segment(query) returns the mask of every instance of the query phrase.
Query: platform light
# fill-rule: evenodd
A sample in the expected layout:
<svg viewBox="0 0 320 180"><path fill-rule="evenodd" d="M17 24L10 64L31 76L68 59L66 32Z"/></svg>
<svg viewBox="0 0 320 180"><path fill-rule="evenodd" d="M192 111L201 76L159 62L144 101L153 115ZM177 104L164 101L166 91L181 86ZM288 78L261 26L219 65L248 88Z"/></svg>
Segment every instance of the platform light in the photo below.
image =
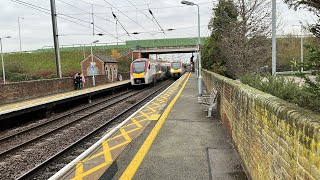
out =
<svg viewBox="0 0 320 180"><path fill-rule="evenodd" d="M200 44L201 46L200 30L200 12L199 5L189 1L181 1L181 5L182 4L193 6L196 5L198 10L198 51L199 53L198 58L199 56L198 65L198 97L201 97L202 95L202 83L201 66L201 51Z"/></svg>

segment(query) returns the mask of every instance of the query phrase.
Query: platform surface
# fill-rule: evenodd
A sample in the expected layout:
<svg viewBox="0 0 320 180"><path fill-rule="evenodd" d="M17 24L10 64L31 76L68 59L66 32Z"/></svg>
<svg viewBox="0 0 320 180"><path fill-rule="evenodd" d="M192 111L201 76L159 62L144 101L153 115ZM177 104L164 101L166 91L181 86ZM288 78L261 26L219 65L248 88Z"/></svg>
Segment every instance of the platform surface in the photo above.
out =
<svg viewBox="0 0 320 180"><path fill-rule="evenodd" d="M21 110L38 106L53 102L78 96L93 92L102 90L125 84L130 83L130 80L123 80L125 81L116 82L103 85L95 86L96 87L86 88L81 90L77 90L51 95L39 98L32 99L3 105L0 106L0 116L5 114L10 113Z"/></svg>
<svg viewBox="0 0 320 180"><path fill-rule="evenodd" d="M99 146L87 157L74 162L70 169L57 178L51 179L81 179L85 180L98 179L104 180L117 179L125 180L129 179L146 180L154 179L177 180L192 180L196 179L203 180L219 179L224 180L244 180L248 179L241 165L241 161L233 147L231 140L222 124L217 117L206 118L205 106L198 103L197 90L197 79L195 74L185 74L182 78L156 98L151 101L146 107L140 110L123 126L113 135L102 141L98 141Z"/></svg>
<svg viewBox="0 0 320 180"><path fill-rule="evenodd" d="M117 173L111 178L107 173L99 179L136 179L142 180L157 179L179 180L210 179L247 179L246 175L242 168L240 159L237 154L236 150L233 149L232 142L225 129L217 117L206 118L205 106L198 103L197 90L197 78L193 73L188 80L180 96L170 111L164 123L152 144L143 159L141 164L135 162L141 157L141 147L132 146L131 149L121 155L117 161ZM148 137L141 136L141 141L148 142ZM138 167L132 167L131 164L138 164ZM149 127L151 132L154 127ZM139 140L135 143L139 145Z"/></svg>

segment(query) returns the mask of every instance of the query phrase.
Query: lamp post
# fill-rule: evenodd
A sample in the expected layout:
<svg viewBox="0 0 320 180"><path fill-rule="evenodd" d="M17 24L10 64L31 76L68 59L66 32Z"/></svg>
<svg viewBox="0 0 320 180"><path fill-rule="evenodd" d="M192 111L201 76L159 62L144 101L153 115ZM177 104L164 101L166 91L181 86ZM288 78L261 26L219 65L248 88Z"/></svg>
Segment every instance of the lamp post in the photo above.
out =
<svg viewBox="0 0 320 180"><path fill-rule="evenodd" d="M93 59L93 55L92 44L99 42L99 40L96 40L92 42L91 45L91 67L89 67L93 69L94 67L93 61L94 63ZM95 74L94 73L96 72L92 71L92 74L93 86L95 86Z"/></svg>
<svg viewBox="0 0 320 180"><path fill-rule="evenodd" d="M21 30L20 25L20 19L25 19L22 17L18 17L18 23L19 31L19 35L20 49L20 53L22 51L22 47L21 38L21 32L20 28Z"/></svg>
<svg viewBox="0 0 320 180"><path fill-rule="evenodd" d="M4 60L3 54L2 43L2 39L7 38L11 38L11 36L7 36L5 37L0 37L0 41L1 53L2 67L3 77L3 81L5 85L6 82L5 75Z"/></svg>
<svg viewBox="0 0 320 180"><path fill-rule="evenodd" d="M272 0L272 75L275 76L276 74L276 20L277 22L276 17L276 0Z"/></svg>
<svg viewBox="0 0 320 180"><path fill-rule="evenodd" d="M202 95L202 78L201 67L202 69L201 64L201 52L200 47L201 43L200 32L200 12L199 5L189 1L181 1L181 5L182 4L193 6L196 5L198 10L198 49L199 53L198 58L199 56L198 65L198 97L201 97Z"/></svg>

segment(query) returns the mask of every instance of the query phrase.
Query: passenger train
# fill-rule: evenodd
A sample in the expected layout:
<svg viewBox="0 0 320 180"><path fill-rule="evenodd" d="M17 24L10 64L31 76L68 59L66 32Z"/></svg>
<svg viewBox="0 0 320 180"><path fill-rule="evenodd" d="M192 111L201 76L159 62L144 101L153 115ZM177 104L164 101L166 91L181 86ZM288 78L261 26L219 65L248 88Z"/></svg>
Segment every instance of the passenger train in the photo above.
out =
<svg viewBox="0 0 320 180"><path fill-rule="evenodd" d="M150 59L144 58L140 58L135 60L131 63L130 72L130 76L131 84L134 85L138 85L155 83L158 81L166 78L166 73L168 69L165 65L162 65L160 61L148 60Z"/></svg>
<svg viewBox="0 0 320 180"><path fill-rule="evenodd" d="M181 61L173 61L175 62L171 62L170 65L170 76L173 78L178 78L183 75L186 71L186 64L185 64Z"/></svg>
<svg viewBox="0 0 320 180"><path fill-rule="evenodd" d="M132 85L154 84L158 81L166 79L170 77L178 78L184 74L186 70L186 66L180 61L170 63L147 59L148 58L140 58L135 60L131 63L130 70L130 80Z"/></svg>

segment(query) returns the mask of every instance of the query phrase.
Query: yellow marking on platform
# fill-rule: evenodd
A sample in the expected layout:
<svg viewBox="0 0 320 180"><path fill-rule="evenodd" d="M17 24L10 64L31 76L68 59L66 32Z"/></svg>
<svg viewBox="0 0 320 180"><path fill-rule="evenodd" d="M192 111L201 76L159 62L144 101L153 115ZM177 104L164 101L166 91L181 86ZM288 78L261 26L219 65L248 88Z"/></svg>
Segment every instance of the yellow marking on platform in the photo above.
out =
<svg viewBox="0 0 320 180"><path fill-rule="evenodd" d="M97 157L104 155L104 152L100 152L98 153L93 155L80 161L78 161L84 163L88 161L96 158Z"/></svg>
<svg viewBox="0 0 320 180"><path fill-rule="evenodd" d="M130 141L125 141L117 145L110 148L111 151L118 148L122 146L130 143Z"/></svg>
<svg viewBox="0 0 320 180"><path fill-rule="evenodd" d="M168 116L173 106L174 105L181 94L186 85L191 74L189 72L189 74L183 85L177 94L167 107L157 123L145 141L132 160L129 165L123 173L120 178L120 180L125 180L132 179L136 172L138 168L141 164L143 160L150 148L157 135L162 127Z"/></svg>
<svg viewBox="0 0 320 180"><path fill-rule="evenodd" d="M142 128L143 127L138 121L133 118L130 120L136 125L138 126L136 127Z"/></svg>
<svg viewBox="0 0 320 180"><path fill-rule="evenodd" d="M147 108L154 112L155 112L157 111L153 108L149 106L147 106Z"/></svg>
<svg viewBox="0 0 320 180"><path fill-rule="evenodd" d="M152 115L147 119L151 121L158 120L160 116L160 114L154 114Z"/></svg>
<svg viewBox="0 0 320 180"><path fill-rule="evenodd" d="M76 166L75 177L76 177L81 174L83 173L83 166L82 162L77 162ZM77 177L79 178L75 178L75 180L82 180L82 177Z"/></svg>
<svg viewBox="0 0 320 180"><path fill-rule="evenodd" d="M120 128L120 132L121 132L126 141L131 142L132 139L131 138L123 128Z"/></svg>
<svg viewBox="0 0 320 180"><path fill-rule="evenodd" d="M110 148L109 147L108 142L104 141L102 144L103 148L104 156L106 162L110 162L111 163L113 161Z"/></svg>
<svg viewBox="0 0 320 180"><path fill-rule="evenodd" d="M110 164L110 162L105 162L101 164L81 174L76 176L70 180L75 180L81 178L82 178L93 173L102 168Z"/></svg>
<svg viewBox="0 0 320 180"><path fill-rule="evenodd" d="M141 111L139 111L140 114L147 118L149 118L149 115Z"/></svg>

